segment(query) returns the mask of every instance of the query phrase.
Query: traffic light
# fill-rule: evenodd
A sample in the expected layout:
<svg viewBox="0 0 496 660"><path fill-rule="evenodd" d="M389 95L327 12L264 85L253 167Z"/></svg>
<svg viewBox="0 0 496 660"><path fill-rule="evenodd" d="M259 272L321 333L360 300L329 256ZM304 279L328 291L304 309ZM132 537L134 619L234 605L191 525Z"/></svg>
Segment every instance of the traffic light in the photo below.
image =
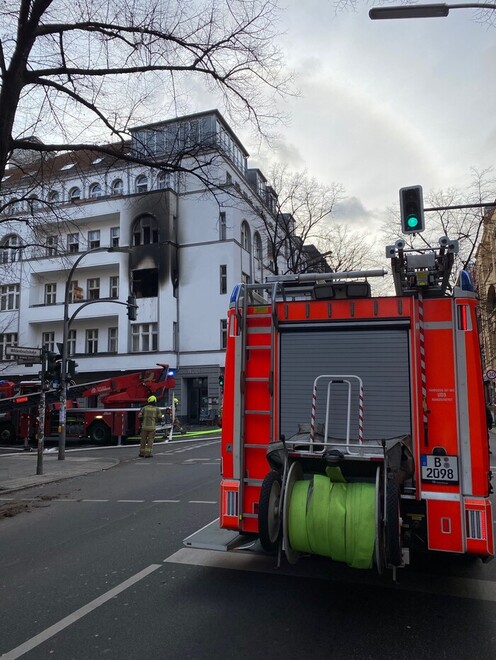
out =
<svg viewBox="0 0 496 660"><path fill-rule="evenodd" d="M138 307L136 303L136 297L132 295L130 295L127 299L127 315L129 320L134 322L137 318L137 311Z"/></svg>
<svg viewBox="0 0 496 660"><path fill-rule="evenodd" d="M78 365L74 360L70 359L68 359L66 368L67 374L71 379L75 377L76 373L76 368Z"/></svg>
<svg viewBox="0 0 496 660"><path fill-rule="evenodd" d="M222 374L220 375L219 376L219 386L222 390L224 386L224 375Z"/></svg>
<svg viewBox="0 0 496 660"><path fill-rule="evenodd" d="M61 359L59 354L50 351L47 351L45 354L46 362L45 360L44 370L47 378L52 381L56 380L60 380L61 366Z"/></svg>
<svg viewBox="0 0 496 660"><path fill-rule="evenodd" d="M399 192L400 200L401 222L402 232L406 234L418 233L424 231L425 227L424 219L423 198L422 186L413 186L409 187L401 188Z"/></svg>

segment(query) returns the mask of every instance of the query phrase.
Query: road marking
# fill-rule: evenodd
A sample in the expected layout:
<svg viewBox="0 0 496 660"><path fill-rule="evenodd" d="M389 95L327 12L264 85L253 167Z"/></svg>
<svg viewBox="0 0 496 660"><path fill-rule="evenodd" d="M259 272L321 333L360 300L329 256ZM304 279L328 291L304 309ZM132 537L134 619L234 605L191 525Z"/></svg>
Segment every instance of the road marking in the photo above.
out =
<svg viewBox="0 0 496 660"><path fill-rule="evenodd" d="M219 502L215 501L203 501L193 500L189 500L188 503L201 504L216 504Z"/></svg>
<svg viewBox="0 0 496 660"><path fill-rule="evenodd" d="M179 503L180 501L181 500L166 499L162 500L158 499L160 500L154 500L151 502L156 503Z"/></svg>
<svg viewBox="0 0 496 660"><path fill-rule="evenodd" d="M120 499L116 501L122 503L143 503L146 501L142 499Z"/></svg>
<svg viewBox="0 0 496 660"><path fill-rule="evenodd" d="M83 499L80 501L85 502L108 502L111 500L107 499Z"/></svg>
<svg viewBox="0 0 496 660"><path fill-rule="evenodd" d="M14 501L14 498L12 498L0 497L0 501Z"/></svg>
<svg viewBox="0 0 496 660"><path fill-rule="evenodd" d="M390 579L379 576L373 572L358 571L352 574L348 572L340 578L339 573L339 565L330 562L331 571L326 579L332 579L345 585L350 583L397 590L473 599L492 602L496 602L496 581L444 576L435 579L431 576L411 571L407 568L399 572L399 582L395 583ZM273 557L253 552L226 552L189 548L183 548L163 561L170 563L243 571L266 573L276 576L294 576L317 579L323 579L319 572L313 572L309 566L302 562L293 566L283 562L280 568L276 567L276 562Z"/></svg>
<svg viewBox="0 0 496 660"><path fill-rule="evenodd" d="M14 660L35 648L105 603L146 577L162 566L159 564L152 564L141 571L74 612L12 650L0 656L1 660Z"/></svg>

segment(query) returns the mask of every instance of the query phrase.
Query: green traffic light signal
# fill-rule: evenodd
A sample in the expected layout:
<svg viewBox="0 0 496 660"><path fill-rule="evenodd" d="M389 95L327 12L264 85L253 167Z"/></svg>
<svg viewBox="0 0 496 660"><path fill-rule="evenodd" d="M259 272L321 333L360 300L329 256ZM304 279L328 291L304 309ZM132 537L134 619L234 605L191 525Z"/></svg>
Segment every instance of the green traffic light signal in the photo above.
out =
<svg viewBox="0 0 496 660"><path fill-rule="evenodd" d="M413 186L409 187L401 188L399 192L400 200L400 207L402 232L406 234L421 233L425 228L424 220L423 197L422 186Z"/></svg>

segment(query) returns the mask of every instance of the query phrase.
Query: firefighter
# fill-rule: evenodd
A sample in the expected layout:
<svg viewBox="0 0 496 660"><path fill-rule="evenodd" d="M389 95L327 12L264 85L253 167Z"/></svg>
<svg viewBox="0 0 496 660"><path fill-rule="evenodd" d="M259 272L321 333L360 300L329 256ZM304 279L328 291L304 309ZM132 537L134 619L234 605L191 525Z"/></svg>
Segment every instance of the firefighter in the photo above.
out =
<svg viewBox="0 0 496 660"><path fill-rule="evenodd" d="M139 418L142 420L141 431L141 441L139 455L141 457L149 458L152 457L153 445L156 432L156 428L158 421L162 419L162 413L157 406L157 398L153 395L147 399L147 405L142 408L139 414Z"/></svg>

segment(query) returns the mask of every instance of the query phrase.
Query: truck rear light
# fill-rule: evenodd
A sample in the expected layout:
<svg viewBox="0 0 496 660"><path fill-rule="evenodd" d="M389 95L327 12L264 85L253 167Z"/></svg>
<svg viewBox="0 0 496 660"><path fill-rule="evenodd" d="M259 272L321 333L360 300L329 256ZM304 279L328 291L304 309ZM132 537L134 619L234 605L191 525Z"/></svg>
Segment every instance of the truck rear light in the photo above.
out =
<svg viewBox="0 0 496 660"><path fill-rule="evenodd" d="M235 481L221 480L221 498L220 525L222 528L233 529L239 529L239 482Z"/></svg>
<svg viewBox="0 0 496 660"><path fill-rule="evenodd" d="M488 499L480 498L469 498L464 500L466 535L466 547L468 553L485 557L494 555L493 522L491 503Z"/></svg>

